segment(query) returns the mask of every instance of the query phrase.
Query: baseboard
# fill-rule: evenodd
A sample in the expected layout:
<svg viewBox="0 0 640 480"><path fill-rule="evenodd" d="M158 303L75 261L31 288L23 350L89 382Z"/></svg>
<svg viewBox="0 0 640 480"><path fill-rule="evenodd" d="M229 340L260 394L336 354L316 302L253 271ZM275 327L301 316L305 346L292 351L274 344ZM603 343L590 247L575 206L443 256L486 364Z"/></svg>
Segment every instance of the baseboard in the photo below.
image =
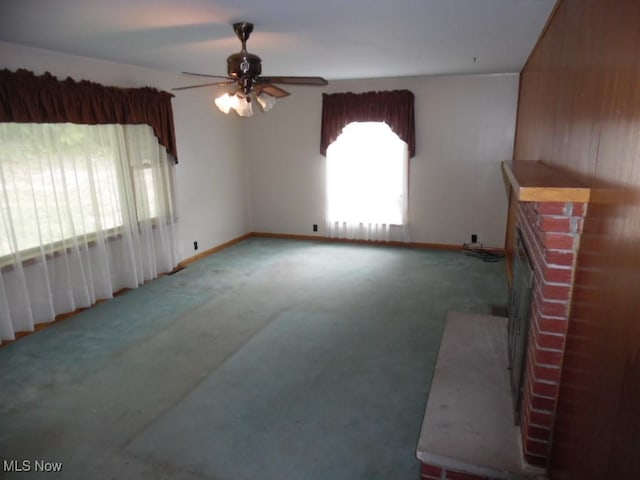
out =
<svg viewBox="0 0 640 480"><path fill-rule="evenodd" d="M337 243L347 243L373 245L420 248L459 251L463 250L464 245L460 244L445 244L435 243L413 242L387 241L375 241L352 239L336 238L317 235L284 234L267 232L250 232L249 236L287 239L296 240L317 241ZM504 253L504 249L495 247L484 247L485 250L497 253Z"/></svg>
<svg viewBox="0 0 640 480"><path fill-rule="evenodd" d="M186 259L178 263L176 269L180 269L185 267L190 264L209 256L252 237L278 238L282 239L342 243L388 246L418 248L458 251L463 250L464 245L415 242L383 241L374 241L354 239L335 238L319 235L286 234L269 232L250 232L243 235L213 247ZM504 249L489 247L484 247L485 250L496 253L504 253Z"/></svg>
<svg viewBox="0 0 640 480"><path fill-rule="evenodd" d="M229 247L241 242L252 236L252 233L248 233L241 236L228 241L213 247L191 257L189 257L179 262L176 268L183 268L190 264L209 256Z"/></svg>
<svg viewBox="0 0 640 480"><path fill-rule="evenodd" d="M332 239L327 237L318 235L310 235L288 234L284 234L268 232L250 232L248 236L257 237L261 237L274 238L295 240L316 241L327 241Z"/></svg>

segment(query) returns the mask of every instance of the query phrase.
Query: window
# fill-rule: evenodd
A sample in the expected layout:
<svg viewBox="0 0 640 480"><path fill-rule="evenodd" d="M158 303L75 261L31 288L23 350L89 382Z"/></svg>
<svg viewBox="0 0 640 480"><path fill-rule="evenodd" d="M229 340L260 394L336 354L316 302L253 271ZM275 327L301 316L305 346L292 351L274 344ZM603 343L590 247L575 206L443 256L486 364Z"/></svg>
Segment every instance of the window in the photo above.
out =
<svg viewBox="0 0 640 480"><path fill-rule="evenodd" d="M345 127L339 137L327 148L327 218L330 235L335 237L358 238L369 240L389 240L391 236L391 226L404 226L406 222L408 146L390 128L385 122L352 122ZM404 233L404 227L398 230Z"/></svg>
<svg viewBox="0 0 640 480"><path fill-rule="evenodd" d="M9 256L20 251L22 260L33 250L44 246L50 252L67 246L68 240L79 237L92 237L98 232L114 234L121 230L125 222L131 222L130 205L134 206L134 221L158 221L159 216L172 211L171 162L159 159L157 142L150 128L145 125L83 125L67 123L43 124L15 123L0 123L0 258L10 262Z"/></svg>

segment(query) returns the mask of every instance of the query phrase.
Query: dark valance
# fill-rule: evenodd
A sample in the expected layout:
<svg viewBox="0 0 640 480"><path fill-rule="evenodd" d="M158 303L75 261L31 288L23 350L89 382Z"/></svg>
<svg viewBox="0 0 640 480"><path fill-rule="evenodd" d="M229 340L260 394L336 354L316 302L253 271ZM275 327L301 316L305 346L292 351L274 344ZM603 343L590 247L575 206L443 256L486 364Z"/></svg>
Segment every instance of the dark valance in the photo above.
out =
<svg viewBox="0 0 640 480"><path fill-rule="evenodd" d="M415 156L415 131L414 108L414 94L407 90L396 90L379 92L323 94L323 103L320 153L325 156L328 146L336 140L345 126L352 122L385 122L401 139L407 143L410 157Z"/></svg>
<svg viewBox="0 0 640 480"><path fill-rule="evenodd" d="M175 160L177 157L171 101L173 94L148 87L138 88L127 88L109 87L85 80L77 81L70 78L59 80L48 72L39 77L29 70L19 69L15 73L3 68L0 72L0 122L33 123L61 123L65 122L84 124L147 124L151 126L158 141Z"/></svg>

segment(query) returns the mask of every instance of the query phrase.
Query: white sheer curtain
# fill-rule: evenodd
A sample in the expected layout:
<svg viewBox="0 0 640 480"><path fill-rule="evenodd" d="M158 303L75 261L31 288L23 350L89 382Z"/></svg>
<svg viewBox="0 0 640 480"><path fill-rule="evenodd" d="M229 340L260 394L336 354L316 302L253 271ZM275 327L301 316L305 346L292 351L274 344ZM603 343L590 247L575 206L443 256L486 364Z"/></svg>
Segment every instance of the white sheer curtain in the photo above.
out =
<svg viewBox="0 0 640 480"><path fill-rule="evenodd" d="M14 339L16 331L33 331L35 324L53 321L56 315L92 305L97 299L111 298L115 292L124 288L134 288L164 272L172 270L177 264L173 202L173 162L147 125L105 125L0 123L0 341Z"/></svg>
<svg viewBox="0 0 640 480"><path fill-rule="evenodd" d="M377 241L408 241L407 232L408 146L384 122L352 122L344 128L341 135L327 148L327 229L331 237Z"/></svg>

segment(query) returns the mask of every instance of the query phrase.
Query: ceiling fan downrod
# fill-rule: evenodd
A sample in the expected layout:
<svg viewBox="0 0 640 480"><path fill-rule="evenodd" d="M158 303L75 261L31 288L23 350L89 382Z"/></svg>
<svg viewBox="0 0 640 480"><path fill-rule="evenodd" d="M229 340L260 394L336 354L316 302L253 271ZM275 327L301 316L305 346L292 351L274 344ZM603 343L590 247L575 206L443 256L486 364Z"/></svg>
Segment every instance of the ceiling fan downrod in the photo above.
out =
<svg viewBox="0 0 640 480"><path fill-rule="evenodd" d="M252 32L254 27L253 23L247 22L238 22L233 24L234 31L240 40L242 44L242 51L246 51L246 43L250 36Z"/></svg>
<svg viewBox="0 0 640 480"><path fill-rule="evenodd" d="M233 24L234 31L242 43L242 47L241 52L232 54L227 58L227 74L231 77L239 80L239 86L247 96L251 92L253 85L253 80L261 75L261 60L259 56L247 52L246 47L246 43L253 29L253 24L249 22L239 22Z"/></svg>

